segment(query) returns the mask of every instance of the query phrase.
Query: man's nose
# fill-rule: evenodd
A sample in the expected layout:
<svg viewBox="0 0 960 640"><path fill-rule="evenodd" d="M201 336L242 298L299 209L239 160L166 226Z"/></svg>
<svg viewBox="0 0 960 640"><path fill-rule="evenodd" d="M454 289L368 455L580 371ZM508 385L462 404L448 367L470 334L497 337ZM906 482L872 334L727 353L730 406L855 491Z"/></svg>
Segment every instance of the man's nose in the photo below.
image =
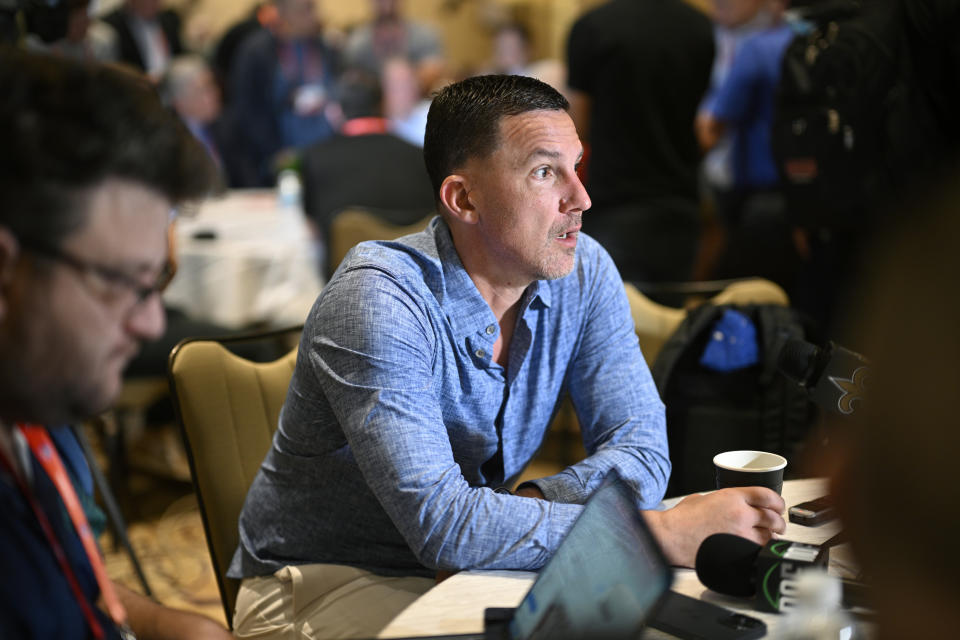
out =
<svg viewBox="0 0 960 640"><path fill-rule="evenodd" d="M153 293L134 306L130 311L126 320L126 328L129 333L140 340L156 340L162 336L166 327L166 319L161 297L159 293Z"/></svg>
<svg viewBox="0 0 960 640"><path fill-rule="evenodd" d="M588 210L592 205L590 198L582 182L578 175L574 174L570 182L570 194L562 201L564 206L564 212L573 211L578 211L582 212Z"/></svg>

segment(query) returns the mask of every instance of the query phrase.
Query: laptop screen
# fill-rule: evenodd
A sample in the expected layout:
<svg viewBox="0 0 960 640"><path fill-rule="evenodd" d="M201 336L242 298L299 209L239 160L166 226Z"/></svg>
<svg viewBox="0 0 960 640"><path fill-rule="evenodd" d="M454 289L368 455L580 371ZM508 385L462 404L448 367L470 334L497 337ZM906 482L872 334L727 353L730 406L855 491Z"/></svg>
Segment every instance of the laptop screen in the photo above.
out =
<svg viewBox="0 0 960 640"><path fill-rule="evenodd" d="M604 638L609 640L635 638L663 594L670 588L672 573L638 509L630 491L619 478L610 478L588 501L584 509L515 612L509 631L512 640L532 640L538 638Z"/></svg>

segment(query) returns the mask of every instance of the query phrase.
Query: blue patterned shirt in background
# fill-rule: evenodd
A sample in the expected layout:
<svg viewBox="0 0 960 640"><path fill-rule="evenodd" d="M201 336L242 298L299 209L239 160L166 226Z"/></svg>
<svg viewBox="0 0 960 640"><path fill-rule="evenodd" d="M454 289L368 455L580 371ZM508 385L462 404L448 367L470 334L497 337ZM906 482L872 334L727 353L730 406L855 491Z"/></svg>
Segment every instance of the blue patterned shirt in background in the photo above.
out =
<svg viewBox="0 0 960 640"><path fill-rule="evenodd" d="M500 326L460 262L446 224L437 217L424 232L392 242L362 243L349 254L310 312L299 348L299 357L273 444L251 488L240 519L241 543L230 570L231 577L263 576L289 564L332 563L357 566L384 575L432 575L436 569L537 569L545 563L606 473L614 467L634 490L639 508L655 508L664 494L670 470L666 439L664 409L639 348L623 285L609 256L596 242L581 233L573 273L559 280L535 282L525 291L505 370L490 358ZM561 400L569 392L575 405L589 457L556 475L535 481L549 502L493 492L494 488L511 483L536 453Z"/></svg>

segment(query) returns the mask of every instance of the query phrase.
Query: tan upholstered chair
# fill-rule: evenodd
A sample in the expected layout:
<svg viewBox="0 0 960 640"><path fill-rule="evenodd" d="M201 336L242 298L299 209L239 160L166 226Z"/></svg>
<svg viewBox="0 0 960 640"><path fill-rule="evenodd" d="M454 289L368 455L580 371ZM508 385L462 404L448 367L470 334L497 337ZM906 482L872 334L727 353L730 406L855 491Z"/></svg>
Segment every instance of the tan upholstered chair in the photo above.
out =
<svg viewBox="0 0 960 640"><path fill-rule="evenodd" d="M425 228L435 214L432 213L414 223L407 225L392 224L382 216L361 208L348 208L337 213L333 218L330 225L328 251L329 273L332 274L350 249L360 242L370 240L389 240L420 231Z"/></svg>
<svg viewBox="0 0 960 640"><path fill-rule="evenodd" d="M734 304L740 305L755 304L770 304L784 306L789 306L789 298L783 289L774 282L760 278L753 278L733 282L728 285L719 293L709 300L713 305Z"/></svg>
<svg viewBox="0 0 960 640"><path fill-rule="evenodd" d="M296 361L296 348L273 362L256 363L233 354L223 345L234 340L188 339L178 344L171 353L168 364L168 374L177 420L181 426L209 549L227 620L232 629L232 619L239 582L224 576L238 543L238 518L247 492L271 443Z"/></svg>
<svg viewBox="0 0 960 640"><path fill-rule="evenodd" d="M662 305L651 300L630 283L625 283L625 288L639 340L640 346L648 366L652 365L663 345L674 332L686 316L686 310ZM783 289L771 281L759 278L732 281L708 301L714 305L731 304L743 305L750 304L771 304L788 306L789 300Z"/></svg>

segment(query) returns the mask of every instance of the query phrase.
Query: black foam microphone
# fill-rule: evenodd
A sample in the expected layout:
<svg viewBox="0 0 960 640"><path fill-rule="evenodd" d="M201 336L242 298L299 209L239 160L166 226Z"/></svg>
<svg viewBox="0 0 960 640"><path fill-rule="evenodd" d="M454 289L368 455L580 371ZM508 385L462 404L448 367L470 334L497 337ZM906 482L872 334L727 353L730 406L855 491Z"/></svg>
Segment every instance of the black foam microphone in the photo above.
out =
<svg viewBox="0 0 960 640"><path fill-rule="evenodd" d="M741 537L730 534L720 533L707 537L698 550L695 563L696 573L701 582L710 589L722 594L753 599L760 610L775 612L786 610L792 607L796 575L799 571L817 567L825 570L829 552L819 546L783 540L772 540L763 546Z"/></svg>
<svg viewBox="0 0 960 640"><path fill-rule="evenodd" d="M815 567L825 570L829 555L829 542L819 546L782 540L773 540L762 546L742 537L721 533L707 537L698 550L695 563L697 576L704 585L716 592L736 597L755 598L759 609L770 611L783 611L794 605L794 578L798 571ZM871 589L868 584L841 578L844 607L872 608Z"/></svg>
<svg viewBox="0 0 960 640"><path fill-rule="evenodd" d="M862 406L865 392L869 381L870 367L865 357L831 342L823 349L801 340L792 339L785 343L778 357L778 368L782 374L805 389L813 402L822 409L847 416L852 414Z"/></svg>

